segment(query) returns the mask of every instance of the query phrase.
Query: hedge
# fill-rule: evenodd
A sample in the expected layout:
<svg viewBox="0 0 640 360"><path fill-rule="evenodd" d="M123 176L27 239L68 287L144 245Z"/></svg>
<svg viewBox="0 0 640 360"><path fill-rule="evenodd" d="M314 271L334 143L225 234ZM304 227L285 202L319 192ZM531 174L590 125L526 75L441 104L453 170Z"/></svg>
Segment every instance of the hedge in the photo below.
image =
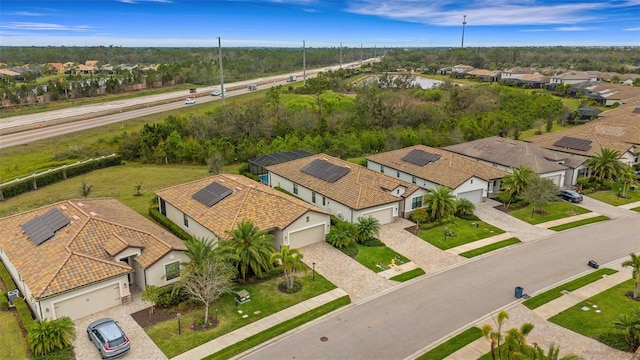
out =
<svg viewBox="0 0 640 360"><path fill-rule="evenodd" d="M94 161L90 161L79 165L72 165L67 167L59 168L54 171L41 173L35 177L36 188L37 188L61 181L67 178L90 172L95 170L122 164L122 160L121 156L117 155L108 157L100 158ZM34 178L28 177L0 189L0 199L7 199L29 191L34 190Z"/></svg>
<svg viewBox="0 0 640 360"><path fill-rule="evenodd" d="M56 349L44 355L34 355L33 360L69 360L73 358L74 352L74 346L70 346L60 349Z"/></svg>
<svg viewBox="0 0 640 360"><path fill-rule="evenodd" d="M149 215L158 222L178 237L186 241L191 239L193 235L191 235L174 223L165 216L156 208L149 208Z"/></svg>
<svg viewBox="0 0 640 360"><path fill-rule="evenodd" d="M5 294L7 293L3 291L2 295L1 293L0 296L0 311L7 311L9 308L9 302L7 297Z"/></svg>
<svg viewBox="0 0 640 360"><path fill-rule="evenodd" d="M9 291L17 288L14 281L11 277L3 263L0 260L0 278L4 284L5 288L5 290Z"/></svg>
<svg viewBox="0 0 640 360"><path fill-rule="evenodd" d="M30 307L28 306L23 298L18 297L14 301L14 303L20 319L23 325L24 329L28 332L31 328L35 322Z"/></svg>

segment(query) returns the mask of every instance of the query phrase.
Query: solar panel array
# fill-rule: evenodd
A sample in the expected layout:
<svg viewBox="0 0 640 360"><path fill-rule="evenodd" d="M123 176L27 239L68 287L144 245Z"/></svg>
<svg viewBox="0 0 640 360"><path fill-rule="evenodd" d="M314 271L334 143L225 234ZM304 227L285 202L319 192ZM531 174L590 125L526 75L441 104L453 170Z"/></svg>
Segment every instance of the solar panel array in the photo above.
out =
<svg viewBox="0 0 640 360"><path fill-rule="evenodd" d="M51 209L46 213L31 220L22 226L22 229L37 246L54 236L56 232L70 223L70 220L57 209Z"/></svg>
<svg viewBox="0 0 640 360"><path fill-rule="evenodd" d="M582 151L588 151L591 147L591 140L568 137L565 136L553 144L555 146L571 149Z"/></svg>
<svg viewBox="0 0 640 360"><path fill-rule="evenodd" d="M302 168L301 167L301 171L307 174L328 182L333 183L344 176L350 172L349 168L336 165L331 163L326 160L320 159L316 159Z"/></svg>
<svg viewBox="0 0 640 360"><path fill-rule="evenodd" d="M431 162L434 162L438 160L443 156L436 154L431 153L418 149L414 149L402 158L402 160L419 166L424 166Z"/></svg>
<svg viewBox="0 0 640 360"><path fill-rule="evenodd" d="M193 194L192 198L196 200L209 207L214 205L233 193L233 191L220 184L213 182L194 194Z"/></svg>

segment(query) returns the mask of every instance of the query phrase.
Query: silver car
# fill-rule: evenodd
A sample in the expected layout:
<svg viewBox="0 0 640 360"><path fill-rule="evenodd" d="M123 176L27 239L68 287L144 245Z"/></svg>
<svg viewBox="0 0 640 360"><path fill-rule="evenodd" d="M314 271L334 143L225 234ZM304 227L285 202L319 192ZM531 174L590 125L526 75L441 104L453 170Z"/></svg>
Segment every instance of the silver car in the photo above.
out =
<svg viewBox="0 0 640 360"><path fill-rule="evenodd" d="M96 346L100 352L101 358L104 359L119 357L127 353L130 349L130 341L120 327L117 322L109 318L104 318L99 320L95 321L88 325L87 330L87 334L89 338Z"/></svg>

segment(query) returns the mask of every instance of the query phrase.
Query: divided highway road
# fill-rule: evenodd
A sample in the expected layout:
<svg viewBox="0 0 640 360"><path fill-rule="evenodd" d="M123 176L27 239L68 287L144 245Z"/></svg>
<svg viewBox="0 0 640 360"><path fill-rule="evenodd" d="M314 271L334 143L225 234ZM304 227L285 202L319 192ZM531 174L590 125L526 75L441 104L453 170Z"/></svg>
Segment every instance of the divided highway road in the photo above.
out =
<svg viewBox="0 0 640 360"><path fill-rule="evenodd" d="M589 225L555 234L549 237L508 248L446 270L434 275L412 281L390 292L349 307L277 341L265 344L239 357L245 359L401 359L413 357L428 345L514 302L514 286L523 286L525 293L532 293L592 269L587 267L587 260L593 259L602 264L628 257L629 252L640 252L640 214L628 217Z"/></svg>

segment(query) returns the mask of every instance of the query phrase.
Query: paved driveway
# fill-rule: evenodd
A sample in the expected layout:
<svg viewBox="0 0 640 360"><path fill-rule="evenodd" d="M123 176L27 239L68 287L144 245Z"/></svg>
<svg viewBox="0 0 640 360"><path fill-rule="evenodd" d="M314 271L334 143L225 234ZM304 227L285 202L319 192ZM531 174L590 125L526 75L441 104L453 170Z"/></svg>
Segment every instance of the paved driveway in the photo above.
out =
<svg viewBox="0 0 640 360"><path fill-rule="evenodd" d="M623 208L615 206L609 204L589 197L590 196L583 195L583 202L576 204L576 205L608 217L611 219L634 215L637 212Z"/></svg>
<svg viewBox="0 0 640 360"><path fill-rule="evenodd" d="M555 232L551 230L541 228L530 224L509 215L501 211L493 208L501 203L487 198L486 202L481 203L476 205L475 215L479 217L483 221L488 223L501 229L524 242L534 240L554 234Z"/></svg>
<svg viewBox="0 0 640 360"><path fill-rule="evenodd" d="M74 320L76 331L76 338L73 343L76 356L77 359L88 360L97 360L101 358L99 352L93 343L88 339L86 331L88 324L103 317L110 317L117 321L131 341L131 351L122 359L151 360L165 360L167 358L146 334L142 328L137 324L130 314L142 309L148 308L151 304L142 300L140 291L133 292L133 300L130 304L116 307L99 312L90 316Z"/></svg>

